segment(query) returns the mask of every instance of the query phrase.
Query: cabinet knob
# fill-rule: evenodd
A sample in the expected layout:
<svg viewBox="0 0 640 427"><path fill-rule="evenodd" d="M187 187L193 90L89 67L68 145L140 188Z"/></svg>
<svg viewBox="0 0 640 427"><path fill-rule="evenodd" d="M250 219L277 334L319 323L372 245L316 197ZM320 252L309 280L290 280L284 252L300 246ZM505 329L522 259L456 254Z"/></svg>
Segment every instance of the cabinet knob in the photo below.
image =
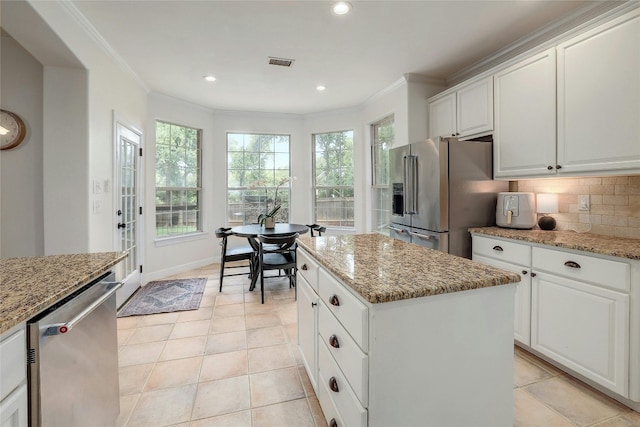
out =
<svg viewBox="0 0 640 427"><path fill-rule="evenodd" d="M339 389L335 377L331 377L328 382L329 384L330 389L334 392L339 392Z"/></svg>
<svg viewBox="0 0 640 427"><path fill-rule="evenodd" d="M317 303L313 302L311 303L311 307L313 307L317 306Z"/></svg>
<svg viewBox="0 0 640 427"><path fill-rule="evenodd" d="M525 270L523 270L522 273L523 275L527 275L529 273Z"/></svg>
<svg viewBox="0 0 640 427"><path fill-rule="evenodd" d="M451 136L454 137L455 137L455 133L452 133Z"/></svg>
<svg viewBox="0 0 640 427"><path fill-rule="evenodd" d="M122 229L121 228L123 229L126 228L126 224L124 223L118 223L117 226L118 229Z"/></svg>
<svg viewBox="0 0 640 427"><path fill-rule="evenodd" d="M576 262L572 261L568 261L564 263L564 265L571 268L579 269L582 267Z"/></svg>
<svg viewBox="0 0 640 427"><path fill-rule="evenodd" d="M492 248L492 249L496 251L502 252L503 250L503 248L501 246L497 245Z"/></svg>
<svg viewBox="0 0 640 427"><path fill-rule="evenodd" d="M332 347L336 348L340 348L339 341L336 335L334 334L329 337L329 343Z"/></svg>
<svg viewBox="0 0 640 427"><path fill-rule="evenodd" d="M553 170L553 166L550 165L548 166L547 167L548 170Z"/></svg>
<svg viewBox="0 0 640 427"><path fill-rule="evenodd" d="M332 418L329 423L329 427L338 427L338 424L336 420L334 419L336 418Z"/></svg>
<svg viewBox="0 0 640 427"><path fill-rule="evenodd" d="M531 277L535 277L538 275L536 273L532 272L531 275Z"/></svg>
<svg viewBox="0 0 640 427"><path fill-rule="evenodd" d="M335 306L339 306L340 304L338 297L334 294L329 299L330 304L334 305Z"/></svg>
<svg viewBox="0 0 640 427"><path fill-rule="evenodd" d="M556 165L556 169L560 169L563 167L560 165Z"/></svg>
<svg viewBox="0 0 640 427"><path fill-rule="evenodd" d="M461 134L458 132L457 131L455 135L458 136Z"/></svg>
<svg viewBox="0 0 640 427"><path fill-rule="evenodd" d="M301 269L305 271L309 269L308 268L306 264L303 264L301 267Z"/></svg>

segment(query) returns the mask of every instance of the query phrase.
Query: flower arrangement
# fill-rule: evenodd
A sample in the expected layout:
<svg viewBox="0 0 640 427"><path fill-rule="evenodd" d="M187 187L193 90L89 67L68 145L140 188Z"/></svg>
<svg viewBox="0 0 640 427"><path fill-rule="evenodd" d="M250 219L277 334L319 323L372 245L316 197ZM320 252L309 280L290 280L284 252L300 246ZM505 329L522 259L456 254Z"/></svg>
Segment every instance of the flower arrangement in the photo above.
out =
<svg viewBox="0 0 640 427"><path fill-rule="evenodd" d="M273 208L269 211L269 201L268 197L266 184L264 180L259 180L254 182L250 187L250 188L254 189L258 187L264 187L265 191L266 207L266 212L258 216L258 222L268 228L273 228L275 221L275 216L280 210L282 206L278 201L278 191L281 186L288 184L297 178L290 176L281 179L278 183L276 187L274 198L273 200L274 204Z"/></svg>

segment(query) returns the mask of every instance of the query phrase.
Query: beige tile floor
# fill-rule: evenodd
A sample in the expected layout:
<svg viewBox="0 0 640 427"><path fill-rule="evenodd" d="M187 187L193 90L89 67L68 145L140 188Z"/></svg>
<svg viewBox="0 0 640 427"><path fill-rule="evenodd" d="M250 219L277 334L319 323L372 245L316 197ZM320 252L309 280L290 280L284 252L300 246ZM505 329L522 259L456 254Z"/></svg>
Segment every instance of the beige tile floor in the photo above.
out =
<svg viewBox="0 0 640 427"><path fill-rule="evenodd" d="M223 293L218 292L218 265L212 265L173 277L209 277L199 311L192 311L122 318L118 319L121 412L116 425L135 427L150 426L155 427L168 426L195 427L214 426L251 427L274 426L283 427L326 426L321 410L302 364L297 346L296 309L294 295L286 280L274 279L267 281L264 305L260 304L260 293L248 291L248 280L242 276L224 278ZM514 354L515 427L553 427L576 426L620 427L640 426L640 414L632 411L521 349L516 348Z"/></svg>

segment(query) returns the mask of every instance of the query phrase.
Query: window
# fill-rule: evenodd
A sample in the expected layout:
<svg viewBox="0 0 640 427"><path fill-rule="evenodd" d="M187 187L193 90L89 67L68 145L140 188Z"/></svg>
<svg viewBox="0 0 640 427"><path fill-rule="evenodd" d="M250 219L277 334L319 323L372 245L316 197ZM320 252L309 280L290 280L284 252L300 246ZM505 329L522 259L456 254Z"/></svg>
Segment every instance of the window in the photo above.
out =
<svg viewBox="0 0 640 427"><path fill-rule="evenodd" d="M372 135L371 139L372 143L372 226L374 231L386 231L385 227L390 222L390 208L391 204L389 180L389 150L393 146L394 138L394 116L389 116L376 123L372 124L371 129Z"/></svg>
<svg viewBox="0 0 640 427"><path fill-rule="evenodd" d="M354 188L353 165L353 131L313 134L314 154L313 164L314 168L314 222L322 225L334 227L354 227Z"/></svg>
<svg viewBox="0 0 640 427"><path fill-rule="evenodd" d="M169 123L156 121L156 237L163 237L177 236L202 231L201 216L201 130Z"/></svg>
<svg viewBox="0 0 640 427"><path fill-rule="evenodd" d="M227 221L230 226L255 223L259 215L272 209L276 203L282 206L276 216L276 222L289 222L290 179L290 137L286 135L227 133Z"/></svg>

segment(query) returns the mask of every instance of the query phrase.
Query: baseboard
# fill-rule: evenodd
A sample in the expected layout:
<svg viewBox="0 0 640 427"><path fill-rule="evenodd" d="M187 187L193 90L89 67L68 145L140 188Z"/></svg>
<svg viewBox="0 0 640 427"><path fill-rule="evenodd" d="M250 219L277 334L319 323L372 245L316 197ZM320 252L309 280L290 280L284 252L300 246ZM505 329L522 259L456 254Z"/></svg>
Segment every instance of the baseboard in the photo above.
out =
<svg viewBox="0 0 640 427"><path fill-rule="evenodd" d="M212 264L220 262L219 256L217 257L212 257L203 259L189 263L184 264L165 269L147 273L142 274L142 280L143 286L147 283L156 280L161 280L167 277L182 273L190 270L200 268Z"/></svg>

